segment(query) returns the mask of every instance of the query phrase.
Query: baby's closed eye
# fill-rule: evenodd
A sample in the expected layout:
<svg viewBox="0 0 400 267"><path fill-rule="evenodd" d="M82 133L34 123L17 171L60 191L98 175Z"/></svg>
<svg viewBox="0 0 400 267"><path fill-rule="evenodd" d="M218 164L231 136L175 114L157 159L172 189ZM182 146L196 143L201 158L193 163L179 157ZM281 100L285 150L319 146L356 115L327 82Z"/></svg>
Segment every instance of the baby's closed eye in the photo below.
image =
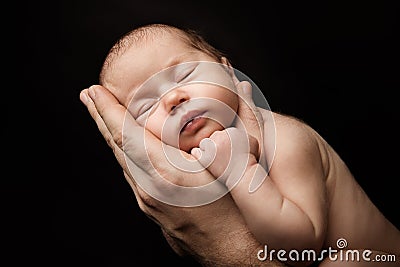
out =
<svg viewBox="0 0 400 267"><path fill-rule="evenodd" d="M176 68L175 69L175 79L176 83L181 83L186 81L196 69L198 65L198 63L192 64L194 63L186 63L182 65L182 67L180 66Z"/></svg>
<svg viewBox="0 0 400 267"><path fill-rule="evenodd" d="M180 75L177 79L177 83L181 83L183 82L193 73L194 69L190 70L187 70L184 72L180 74Z"/></svg>
<svg viewBox="0 0 400 267"><path fill-rule="evenodd" d="M142 116L147 114L158 102L159 99L157 98L158 99L152 98L154 99L147 99L143 101L140 101L140 104L138 104L138 110L136 114L136 118L138 118Z"/></svg>

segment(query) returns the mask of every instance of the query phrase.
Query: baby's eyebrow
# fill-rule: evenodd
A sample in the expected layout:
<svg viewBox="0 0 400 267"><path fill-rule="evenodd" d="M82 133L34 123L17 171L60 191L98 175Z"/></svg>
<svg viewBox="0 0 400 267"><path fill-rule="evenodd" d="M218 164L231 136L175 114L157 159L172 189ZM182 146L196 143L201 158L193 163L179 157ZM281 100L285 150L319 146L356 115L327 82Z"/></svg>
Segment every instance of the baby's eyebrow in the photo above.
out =
<svg viewBox="0 0 400 267"><path fill-rule="evenodd" d="M189 55L193 54L197 54L200 52L195 50L196 51L188 51L173 57L168 61L164 68L165 69L183 62Z"/></svg>
<svg viewBox="0 0 400 267"><path fill-rule="evenodd" d="M171 67L180 63L186 58L188 53L193 53L197 51L192 51L190 52L186 52L173 57L168 60L165 66L163 66L161 70L158 72L161 72ZM135 95L138 90L142 88L142 86L146 84L148 82L147 78L144 82L133 88L131 88L128 97L128 101L131 101ZM153 75L149 77L149 78L153 76ZM141 97L137 98L140 99Z"/></svg>
<svg viewBox="0 0 400 267"><path fill-rule="evenodd" d="M149 91L149 88L146 88L146 85L148 85L148 80L145 80L145 81L138 85L129 89L128 97L127 98L127 104L132 103L130 102L135 102L144 98L158 98L157 93L156 93L153 91Z"/></svg>

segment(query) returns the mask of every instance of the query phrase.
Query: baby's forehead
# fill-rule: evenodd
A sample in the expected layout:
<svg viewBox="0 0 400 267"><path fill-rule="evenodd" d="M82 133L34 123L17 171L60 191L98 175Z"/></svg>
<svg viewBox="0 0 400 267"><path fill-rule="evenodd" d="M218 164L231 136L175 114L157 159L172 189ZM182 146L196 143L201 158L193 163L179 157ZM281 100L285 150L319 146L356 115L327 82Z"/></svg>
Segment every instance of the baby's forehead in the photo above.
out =
<svg viewBox="0 0 400 267"><path fill-rule="evenodd" d="M189 46L189 42L188 38L185 33L175 29L154 28L156 29L146 30L142 32L133 34L130 38L131 40L129 46L144 46L155 43L157 44L164 39L168 39L173 41L173 43L180 43L185 44Z"/></svg>

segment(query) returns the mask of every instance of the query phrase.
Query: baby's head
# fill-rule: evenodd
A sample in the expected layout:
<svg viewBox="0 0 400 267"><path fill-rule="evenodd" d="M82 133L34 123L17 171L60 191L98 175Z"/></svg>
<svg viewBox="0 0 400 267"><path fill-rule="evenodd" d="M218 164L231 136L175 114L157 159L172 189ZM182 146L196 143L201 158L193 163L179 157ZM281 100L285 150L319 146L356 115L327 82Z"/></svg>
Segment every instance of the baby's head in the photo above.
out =
<svg viewBox="0 0 400 267"><path fill-rule="evenodd" d="M164 142L188 152L194 147L197 147L202 139L210 136L214 131L221 130L231 125L235 119L238 106L238 98L234 81L234 73L227 60L222 53L210 45L200 36L193 31L180 29L166 25L154 24L138 28L124 35L111 49L106 58L100 74L100 84L108 88L140 124Z"/></svg>

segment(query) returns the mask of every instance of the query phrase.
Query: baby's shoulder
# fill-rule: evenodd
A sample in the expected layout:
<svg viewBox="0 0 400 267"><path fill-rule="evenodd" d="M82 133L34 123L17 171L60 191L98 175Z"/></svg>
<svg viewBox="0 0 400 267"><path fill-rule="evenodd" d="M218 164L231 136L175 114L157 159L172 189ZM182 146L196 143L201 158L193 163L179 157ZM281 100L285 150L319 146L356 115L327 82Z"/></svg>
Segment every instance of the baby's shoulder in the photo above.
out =
<svg viewBox="0 0 400 267"><path fill-rule="evenodd" d="M266 110L260 109L264 122L264 145L270 148L275 146L276 153L279 149L280 154L289 156L293 154L294 150L297 153L305 153L312 156L307 157L311 162L322 158L325 166L328 146L326 141L309 125L303 121L295 117Z"/></svg>
<svg viewBox="0 0 400 267"><path fill-rule="evenodd" d="M294 138L304 138L319 139L320 137L312 127L307 124L307 123L296 117L280 113L270 111L262 108L258 108L262 115L264 126L264 130L269 132L274 131L279 131L279 135L285 135L291 136Z"/></svg>

